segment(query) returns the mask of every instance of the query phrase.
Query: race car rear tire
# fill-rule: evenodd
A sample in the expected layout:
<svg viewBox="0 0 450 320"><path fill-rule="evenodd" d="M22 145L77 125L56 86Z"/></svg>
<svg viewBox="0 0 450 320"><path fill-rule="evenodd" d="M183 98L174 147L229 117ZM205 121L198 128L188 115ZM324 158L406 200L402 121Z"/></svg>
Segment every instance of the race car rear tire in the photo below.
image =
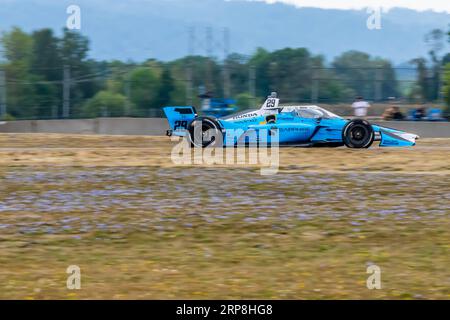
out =
<svg viewBox="0 0 450 320"><path fill-rule="evenodd" d="M355 119L346 124L342 132L342 139L345 145L350 148L369 148L373 144L375 136L374 131L371 125L368 121L361 119Z"/></svg>
<svg viewBox="0 0 450 320"><path fill-rule="evenodd" d="M196 118L189 124L188 129L191 146L204 148L209 146L210 147L223 147L223 137L221 128L218 122L215 118L211 117L202 116ZM201 126L196 130L197 125Z"/></svg>

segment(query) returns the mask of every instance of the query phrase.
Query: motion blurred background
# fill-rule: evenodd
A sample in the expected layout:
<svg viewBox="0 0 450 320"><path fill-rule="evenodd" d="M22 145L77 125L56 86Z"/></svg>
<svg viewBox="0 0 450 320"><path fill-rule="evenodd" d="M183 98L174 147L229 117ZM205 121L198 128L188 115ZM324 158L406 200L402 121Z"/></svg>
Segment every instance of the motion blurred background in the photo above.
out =
<svg viewBox="0 0 450 320"><path fill-rule="evenodd" d="M358 95L376 104L393 103L408 108L423 104L443 109L449 98L450 71L445 67L450 61L448 41L450 15L443 4L432 10L417 11L406 8L392 8L380 12L381 29L368 29L367 21L373 13L363 8L351 10L351 2L346 10L293 6L301 1L267 3L263 1L181 0L166 1L142 0L125 3L118 1L76 1L81 10L81 30L68 30L65 26L70 14L65 11L73 2L67 1L31 0L24 1L2 0L0 8L1 51L0 70L0 117L5 120L26 119L80 118L129 116L138 117L162 117L161 108L166 105L201 105L199 94L210 93L213 98L233 99L239 109L254 107L271 91L278 91L285 103L315 103L332 105L330 109L341 114L350 115L349 103ZM372 109L371 115L381 115L386 105Z"/></svg>

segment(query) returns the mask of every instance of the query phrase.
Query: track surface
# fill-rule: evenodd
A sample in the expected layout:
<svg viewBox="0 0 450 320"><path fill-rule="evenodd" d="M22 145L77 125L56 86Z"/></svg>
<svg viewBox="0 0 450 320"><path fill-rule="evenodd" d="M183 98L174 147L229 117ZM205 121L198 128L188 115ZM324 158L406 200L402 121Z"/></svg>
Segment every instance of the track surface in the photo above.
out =
<svg viewBox="0 0 450 320"><path fill-rule="evenodd" d="M277 298L300 299L323 298L353 298L446 299L450 297L448 270L450 263L450 139L420 140L417 147L405 149L383 149L375 147L368 150L284 148L280 150L280 168L277 175L261 177L258 165L176 165L169 159L174 143L165 137L57 135L51 134L2 134L0 141L0 298L46 299L113 298ZM82 290L71 291L66 288L66 268L73 264L81 266ZM373 263L382 269L382 290L366 289L366 267Z"/></svg>

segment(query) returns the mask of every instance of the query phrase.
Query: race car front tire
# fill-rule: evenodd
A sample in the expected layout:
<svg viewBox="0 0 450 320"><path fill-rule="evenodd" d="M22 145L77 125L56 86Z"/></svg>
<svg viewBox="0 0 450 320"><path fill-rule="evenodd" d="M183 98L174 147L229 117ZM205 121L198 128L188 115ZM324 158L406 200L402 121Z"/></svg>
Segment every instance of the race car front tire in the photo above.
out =
<svg viewBox="0 0 450 320"><path fill-rule="evenodd" d="M345 145L350 148L369 148L373 143L375 138L375 134L373 129L370 123L363 119L355 119L346 124L342 132L342 139Z"/></svg>

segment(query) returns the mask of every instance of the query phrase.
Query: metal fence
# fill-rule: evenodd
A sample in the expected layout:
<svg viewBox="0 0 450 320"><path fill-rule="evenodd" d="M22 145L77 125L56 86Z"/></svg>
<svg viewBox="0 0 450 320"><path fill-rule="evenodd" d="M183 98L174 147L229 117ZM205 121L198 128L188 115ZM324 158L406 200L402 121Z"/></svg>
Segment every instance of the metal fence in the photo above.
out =
<svg viewBox="0 0 450 320"><path fill-rule="evenodd" d="M123 108L123 113L117 116L148 117L162 117L162 106L156 105L140 106L137 110L130 112L132 80L128 76L133 69L140 66L129 67L119 71L110 68L97 72L73 76L71 66L64 66L61 71L63 80L53 81L46 81L18 80L8 76L4 70L0 68L0 117L5 118L11 108L29 110L33 116L18 117L21 119L53 119L84 118L82 114L72 111L86 103L87 99L74 94L74 88L78 86L90 85L98 91L105 88L106 83L122 83L121 94L125 97ZM283 102L288 103L312 103L336 105L345 104L350 104L354 96L351 95L337 99L325 95L330 89L326 87L332 80L347 88L351 88L357 85L364 88L363 92L354 92L354 94L361 95L367 100L373 102L394 102L399 105L408 105L414 102L406 92L413 90L416 84L417 70L413 68L393 68L396 76L395 84L398 95L393 96L385 92L385 88L393 85L392 79L386 79L381 68L356 68L365 74L374 75L365 78L353 79L338 76L339 72L333 68L312 68L306 72L306 76L301 85L303 89L301 96L291 94L298 89L299 84L293 81L286 85L286 81L271 79L270 90L279 91ZM232 97L245 92L250 100L248 104L257 106L264 93L258 93L258 76L254 67L250 65L237 69L221 66L220 76L216 78L213 87L216 94L221 95L228 94ZM174 75L173 80L183 92L179 92L178 103L197 106L201 103L198 97L200 84L195 82L191 68L185 65L182 75ZM15 93L27 91L26 87L36 87L49 84L56 88L56 96L49 97L36 95L34 100L17 105ZM100 116L108 117L112 116L109 107L105 105L101 112ZM233 75L238 71L241 76L238 80ZM145 68L159 68L156 66L145 66ZM122 79L118 80L119 75Z"/></svg>

